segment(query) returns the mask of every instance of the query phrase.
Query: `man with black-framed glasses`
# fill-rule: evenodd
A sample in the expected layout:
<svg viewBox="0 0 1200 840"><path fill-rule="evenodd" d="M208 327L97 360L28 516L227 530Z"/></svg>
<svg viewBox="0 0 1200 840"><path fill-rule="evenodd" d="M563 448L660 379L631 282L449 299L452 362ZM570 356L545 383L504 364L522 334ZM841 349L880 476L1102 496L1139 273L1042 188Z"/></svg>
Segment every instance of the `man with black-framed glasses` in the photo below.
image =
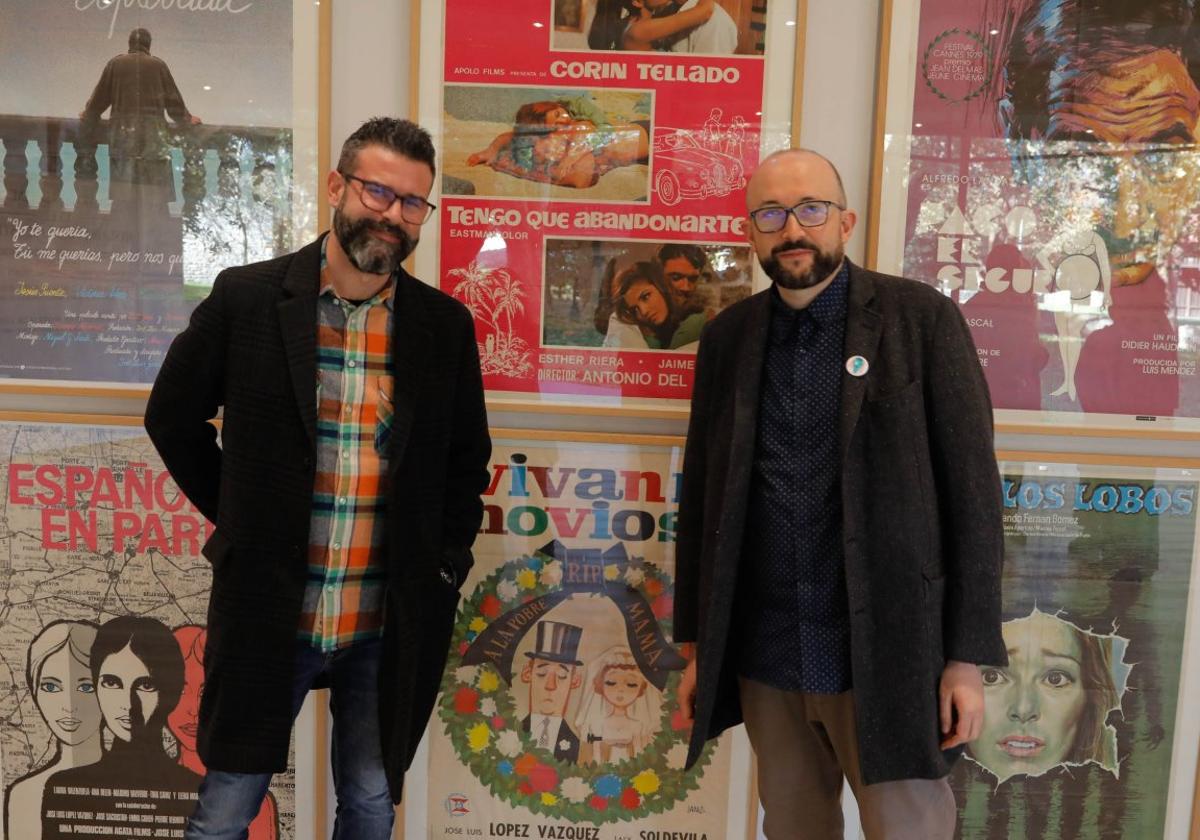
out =
<svg viewBox="0 0 1200 840"><path fill-rule="evenodd" d="M189 840L245 838L274 772L286 770L292 722L311 688L329 687L337 811L334 840L389 840L394 809L437 693L461 586L472 564L471 546L481 521L490 445L474 325L464 305L407 274L401 264L417 245L421 228L436 208L428 200L436 170L430 135L408 120L375 118L348 138L326 183L333 212L332 231L293 254L221 273L166 357L146 408L146 429L179 487L217 528L202 551L214 566L197 747L208 771L184 836ZM220 447L210 422L223 409Z"/></svg>
<svg viewBox="0 0 1200 840"><path fill-rule="evenodd" d="M968 328L953 302L928 285L864 270L846 260L843 249L857 222L835 168L826 158L808 150L787 150L767 157L747 185L748 237L773 286L723 311L701 335L680 500L674 630L691 661L679 685L678 702L695 719L688 766L696 760L705 740L744 720L758 762L765 835L772 840L842 837L841 790L847 781L856 796L867 840L948 840L954 835L955 801L944 775L982 726L983 688L978 665L1007 662L1000 622L1000 576L1003 545L1000 485L993 449L990 399Z"/></svg>

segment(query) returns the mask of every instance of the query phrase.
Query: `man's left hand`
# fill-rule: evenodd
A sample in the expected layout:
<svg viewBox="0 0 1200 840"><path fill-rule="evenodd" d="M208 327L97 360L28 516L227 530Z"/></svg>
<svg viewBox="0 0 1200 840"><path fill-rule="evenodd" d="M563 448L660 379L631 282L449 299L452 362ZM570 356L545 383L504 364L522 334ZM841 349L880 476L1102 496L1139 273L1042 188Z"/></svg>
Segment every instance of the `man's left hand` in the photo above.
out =
<svg viewBox="0 0 1200 840"><path fill-rule="evenodd" d="M972 663L949 661L943 671L939 687L940 721L943 738L939 747L944 750L968 743L978 737L982 728L984 707L982 678L978 666Z"/></svg>

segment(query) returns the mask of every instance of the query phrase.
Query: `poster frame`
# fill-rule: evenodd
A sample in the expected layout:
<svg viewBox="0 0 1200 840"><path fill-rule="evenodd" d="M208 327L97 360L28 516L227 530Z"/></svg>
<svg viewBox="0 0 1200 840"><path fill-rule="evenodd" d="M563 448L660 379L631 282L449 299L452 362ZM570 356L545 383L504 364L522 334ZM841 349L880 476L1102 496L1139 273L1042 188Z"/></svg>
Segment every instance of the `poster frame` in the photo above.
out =
<svg viewBox="0 0 1200 840"><path fill-rule="evenodd" d="M444 33L442 3L426 5L429 0L415 0L410 4L409 25L410 71L409 117L435 135L435 145L441 153L441 111L443 80ZM525 395L507 391L486 391L487 408L493 412L527 412L599 418L622 417L686 422L690 412L690 399L640 398L564 399L532 393ZM774 0L780 4L795 3L790 56L764 58L768 80L773 74L779 79L791 64L789 75L793 86L791 100L786 108L790 146L799 146L803 99L806 33L809 0ZM441 232L436 214L427 225L426 245L406 263L406 269L425 282L438 288L441 271ZM767 287L756 267L753 289L757 291ZM773 87L764 81L763 102L768 101ZM440 201L440 180L435 179L433 201ZM422 45L437 44L433 49L422 49Z"/></svg>
<svg viewBox="0 0 1200 840"><path fill-rule="evenodd" d="M332 793L331 778L329 774L330 715L326 688L310 695L296 720L293 733L295 765L293 769L298 786L302 777L312 793L307 808L302 812L299 796L296 801L296 840L326 840L329 836L330 816L329 799ZM129 415L73 413L49 411L1 409L0 423L28 423L94 427L142 427L142 417ZM0 840L5 837L0 825ZM402 840L402 833L396 836Z"/></svg>
<svg viewBox="0 0 1200 840"><path fill-rule="evenodd" d="M562 443L663 448L678 448L681 456L686 439L684 435L634 433L630 434L547 429L523 426L500 427L492 425L490 432L493 441L538 445ZM745 782L736 782L740 800L745 802L744 827L740 833L728 835L730 840L755 840L758 836L758 823L761 810L756 765L744 727L739 726L730 731L732 750L730 772L731 784L740 779ZM427 778L410 771L406 778L404 798L398 807L393 840L424 840L426 836L422 831L428 798L426 794ZM437 723L436 710L432 716L413 762L413 768L429 766L429 732Z"/></svg>
<svg viewBox="0 0 1200 840"><path fill-rule="evenodd" d="M920 14L909 5L897 4L896 0L880 0L879 32L871 154L870 164L864 264L869 269L879 271L884 238L890 234L881 227L885 195L898 188L902 173L888 174L886 165L889 155L898 154L889 147L890 127L903 125L905 137L912 106L910 93L918 71L917 63L904 62L904 45L906 36L914 36ZM995 432L1029 435L1057 434L1112 438L1200 441L1200 418L1153 417L1040 410L994 409Z"/></svg>
<svg viewBox="0 0 1200 840"><path fill-rule="evenodd" d="M1086 466L1106 466L1120 468L1160 469L1200 470L1200 457L1153 456L1030 450L996 449L997 463L1025 463L1066 464ZM1191 814L1188 840L1200 840L1200 756L1198 754L1192 782L1192 800L1188 810ZM1186 662L1189 657L1187 646L1188 638L1185 634L1185 651L1182 659ZM1183 709L1184 705L1181 699L1179 706ZM883 1L890 4L890 0Z"/></svg>
<svg viewBox="0 0 1200 840"><path fill-rule="evenodd" d="M315 197L315 230L306 231L313 234L325 228L329 212L328 199L323 186L323 178L330 153L330 122L332 87L332 32L333 0L316 3L313 35L305 39L311 50L309 57L315 64L310 72L313 76L309 99L296 103L295 111L312 108L316 119L312 126L315 152L314 163L304 177L295 179L295 183L308 183ZM57 382L42 380L18 380L0 379L0 395L25 395L35 397L65 397L100 400L146 400L153 385L148 383L136 385L98 381L68 380ZM293 0L295 10L309 8L298 0ZM293 38L295 43L297 29L294 25Z"/></svg>

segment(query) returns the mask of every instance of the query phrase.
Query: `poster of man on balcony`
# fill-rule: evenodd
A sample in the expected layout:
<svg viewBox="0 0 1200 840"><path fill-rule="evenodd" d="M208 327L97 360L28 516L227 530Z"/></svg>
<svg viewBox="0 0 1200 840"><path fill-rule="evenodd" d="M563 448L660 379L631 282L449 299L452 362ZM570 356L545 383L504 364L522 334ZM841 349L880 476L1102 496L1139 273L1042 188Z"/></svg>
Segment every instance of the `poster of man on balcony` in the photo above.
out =
<svg viewBox="0 0 1200 840"><path fill-rule="evenodd" d="M202 4L142 0L5 0L0 41L0 135L3 148L3 183L0 187L0 382L123 385L151 383L168 345L223 267L274 257L307 238L315 220L315 96L293 68L313 66L316 34L314 7L273 0L224 0Z"/></svg>

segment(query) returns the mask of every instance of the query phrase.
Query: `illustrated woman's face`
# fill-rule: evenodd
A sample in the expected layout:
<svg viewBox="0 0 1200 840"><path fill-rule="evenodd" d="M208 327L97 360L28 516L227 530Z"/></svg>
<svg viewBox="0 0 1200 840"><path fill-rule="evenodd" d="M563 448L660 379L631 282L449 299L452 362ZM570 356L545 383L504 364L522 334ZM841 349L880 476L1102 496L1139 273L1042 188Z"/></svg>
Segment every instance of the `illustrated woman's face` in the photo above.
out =
<svg viewBox="0 0 1200 840"><path fill-rule="evenodd" d="M625 293L623 298L626 305L640 323L656 326L665 322L668 316L668 306L662 295L654 285L648 281L640 280L634 282Z"/></svg>
<svg viewBox="0 0 1200 840"><path fill-rule="evenodd" d="M608 668L601 679L601 689L603 697L611 704L618 709L624 709L630 706L643 692L647 681L637 670L629 668Z"/></svg>
<svg viewBox="0 0 1200 840"><path fill-rule="evenodd" d="M71 655L70 649L68 644L47 658L42 664L35 686L35 702L41 714L57 739L70 746L78 745L95 736L99 730L102 718L89 667Z"/></svg>
<svg viewBox="0 0 1200 840"><path fill-rule="evenodd" d="M189 652L184 655L185 678L183 691L179 702L169 714L167 720L168 728L187 750L194 752L197 748L197 740L199 707L204 685L204 672L202 662Z"/></svg>
<svg viewBox="0 0 1200 840"><path fill-rule="evenodd" d="M145 665L128 646L109 656L101 663L98 690L100 707L105 721L116 737L126 741L131 740L135 722L143 725L153 714L159 702L158 689Z"/></svg>
<svg viewBox="0 0 1200 840"><path fill-rule="evenodd" d="M1003 633L1010 661L1008 668L986 667L982 669L985 697L985 714L982 734L971 748L973 757L1001 780L1020 774L1035 776L1067 760L1087 701L1081 673L1082 650L1078 631L1066 622L1041 612L1028 617L1005 623Z"/></svg>

